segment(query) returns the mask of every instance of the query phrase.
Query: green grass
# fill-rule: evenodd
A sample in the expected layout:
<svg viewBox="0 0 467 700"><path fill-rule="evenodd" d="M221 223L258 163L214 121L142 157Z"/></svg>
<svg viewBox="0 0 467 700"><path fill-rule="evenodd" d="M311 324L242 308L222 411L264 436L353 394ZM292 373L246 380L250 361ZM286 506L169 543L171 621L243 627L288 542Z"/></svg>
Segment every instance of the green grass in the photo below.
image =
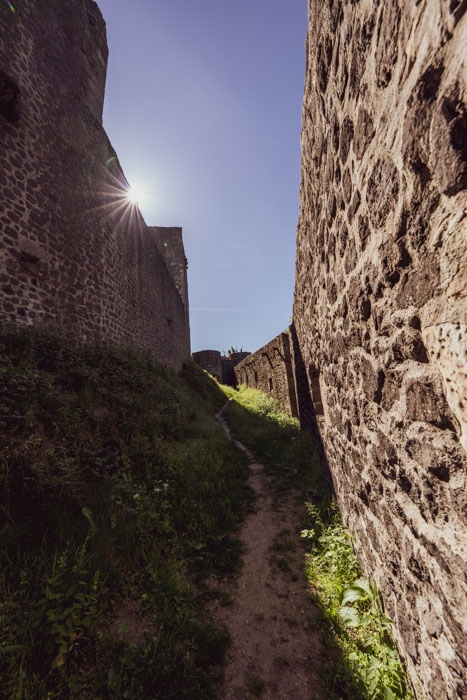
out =
<svg viewBox="0 0 467 700"><path fill-rule="evenodd" d="M336 502L323 475L316 449L311 436L301 431L296 420L288 416L270 396L254 389L241 386L236 390L223 386L224 393L233 400L225 414L234 435L255 453L257 459L265 464L268 471L274 478L279 496L281 491L292 488L298 491L306 502L307 518L301 535L307 545L306 564L306 575L310 585L310 591L321 612L319 631L327 640L329 648L329 662L323 665L323 673L326 677L330 698L340 697L370 700L409 700L413 697L402 665L391 637L391 621L384 615L379 596L374 584L363 579L352 547L351 536L344 528ZM287 565L274 553L275 562L279 567ZM280 542L274 542L273 551L280 552Z"/></svg>
<svg viewBox="0 0 467 700"><path fill-rule="evenodd" d="M386 700L400 699L409 700L413 697L404 668L391 637L392 622L384 614L379 594L375 584L363 578L351 542L351 535L344 529L335 501L326 511L310 502L306 505L310 523L301 535L308 542L309 551L306 557L306 570L308 579L322 613L322 629L331 634L341 653L341 659L334 669L330 668L330 675L336 688L344 687L349 697L361 697L371 700L381 699Z"/></svg>
<svg viewBox="0 0 467 700"><path fill-rule="evenodd" d="M225 414L233 434L249 448L265 466L269 475L273 477L277 490L296 488L303 497L312 492L318 497L323 498L328 502L330 495L324 481L315 444L311 436L301 430L298 420L289 416L271 396L255 389L241 385L238 390L222 386L225 395L232 399Z"/></svg>
<svg viewBox="0 0 467 700"><path fill-rule="evenodd" d="M213 416L226 399L215 383L191 363L186 364L180 377L156 365L142 353L98 347L81 348L50 335L3 333L0 337L0 639L0 679L2 697L14 700L33 698L212 698L229 642L228 632L211 624L203 608L211 593L206 581L234 572L242 549L235 533L251 500L246 459L229 443ZM120 609L130 601L142 630L137 643L116 632L111 624Z"/></svg>

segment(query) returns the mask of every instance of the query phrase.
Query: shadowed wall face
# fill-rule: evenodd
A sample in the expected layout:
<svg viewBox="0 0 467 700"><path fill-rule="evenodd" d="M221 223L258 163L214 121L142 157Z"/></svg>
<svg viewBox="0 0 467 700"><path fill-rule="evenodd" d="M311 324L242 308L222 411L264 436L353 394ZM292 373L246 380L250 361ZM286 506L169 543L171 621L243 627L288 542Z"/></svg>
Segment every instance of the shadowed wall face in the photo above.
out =
<svg viewBox="0 0 467 700"><path fill-rule="evenodd" d="M126 181L102 124L107 48L104 22L96 4L90 0L49 1L23 3L13 13L5 2L0 9L0 177L2 189L2 209L0 213L0 322L8 324L49 328L82 341L103 340L148 350L159 362L178 369L190 351L186 288L181 296L155 240L138 211L125 201Z"/></svg>
<svg viewBox="0 0 467 700"><path fill-rule="evenodd" d="M297 350L307 377L337 495L346 521L354 535L365 574L376 579L383 593L386 608L396 625L398 642L414 679L429 698L467 697L466 527L467 371L467 265L466 261L467 153L467 3L459 2L340 2L310 0L306 83L303 107L301 209L298 227L294 310Z"/></svg>

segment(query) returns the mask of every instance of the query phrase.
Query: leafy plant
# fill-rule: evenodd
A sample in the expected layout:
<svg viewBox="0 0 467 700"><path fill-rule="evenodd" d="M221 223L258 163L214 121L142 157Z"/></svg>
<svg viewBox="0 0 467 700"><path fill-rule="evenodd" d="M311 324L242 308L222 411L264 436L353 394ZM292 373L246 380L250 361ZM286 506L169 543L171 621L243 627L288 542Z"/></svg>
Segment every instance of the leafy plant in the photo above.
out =
<svg viewBox="0 0 467 700"><path fill-rule="evenodd" d="M355 664L365 686L370 699L383 698L387 700L410 697L410 692L406 687L404 670L390 635L393 622L384 614L381 604L379 593L376 584L360 576L352 585L343 591L339 614L347 627L360 630L359 639L366 653L362 654L355 651L349 655L349 660Z"/></svg>
<svg viewBox="0 0 467 700"><path fill-rule="evenodd" d="M73 556L71 547L54 559L51 574L47 577L44 595L31 619L31 629L39 634L43 648L50 661L50 670L63 668L66 663L77 662L81 649L93 632L96 618L98 614L98 604L102 594L99 569L95 572L91 581L87 580L88 574L86 567L86 541Z"/></svg>
<svg viewBox="0 0 467 700"><path fill-rule="evenodd" d="M376 584L362 577L351 543L351 538L343 526L335 500L325 511L313 504L307 504L307 511L313 527L303 530L302 537L310 543L310 551L307 557L307 572L309 581L316 593L316 599L339 647L344 653L342 661L330 673L334 678L333 683L348 685L352 692L370 700L410 700L412 694L406 678L405 671L391 637L392 621L384 614Z"/></svg>

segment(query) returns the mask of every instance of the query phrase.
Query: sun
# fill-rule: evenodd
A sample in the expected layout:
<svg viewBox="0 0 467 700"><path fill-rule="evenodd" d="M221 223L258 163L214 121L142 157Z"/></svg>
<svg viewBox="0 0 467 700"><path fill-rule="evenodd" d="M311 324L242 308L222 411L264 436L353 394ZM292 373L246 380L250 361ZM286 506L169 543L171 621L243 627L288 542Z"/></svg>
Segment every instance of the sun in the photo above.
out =
<svg viewBox="0 0 467 700"><path fill-rule="evenodd" d="M138 206L144 203L145 198L145 194L144 190L141 186L133 185L128 188L126 192L125 197L129 204L134 206Z"/></svg>

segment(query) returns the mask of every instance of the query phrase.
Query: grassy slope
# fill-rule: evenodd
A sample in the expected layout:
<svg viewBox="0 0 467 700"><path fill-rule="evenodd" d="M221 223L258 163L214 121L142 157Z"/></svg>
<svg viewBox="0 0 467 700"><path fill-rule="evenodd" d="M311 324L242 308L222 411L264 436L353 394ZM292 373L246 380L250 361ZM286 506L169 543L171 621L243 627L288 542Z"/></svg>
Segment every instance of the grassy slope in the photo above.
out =
<svg viewBox="0 0 467 700"><path fill-rule="evenodd" d="M3 334L0 338L0 682L4 698L209 698L228 644L228 634L206 621L202 608L210 589L202 582L235 569L240 549L234 534L251 496L245 484L248 467L226 438L212 416L226 399L212 380L192 364L186 365L180 379L138 353L88 347L84 350L51 336ZM118 611L129 602L141 631L137 644L111 623Z"/></svg>

